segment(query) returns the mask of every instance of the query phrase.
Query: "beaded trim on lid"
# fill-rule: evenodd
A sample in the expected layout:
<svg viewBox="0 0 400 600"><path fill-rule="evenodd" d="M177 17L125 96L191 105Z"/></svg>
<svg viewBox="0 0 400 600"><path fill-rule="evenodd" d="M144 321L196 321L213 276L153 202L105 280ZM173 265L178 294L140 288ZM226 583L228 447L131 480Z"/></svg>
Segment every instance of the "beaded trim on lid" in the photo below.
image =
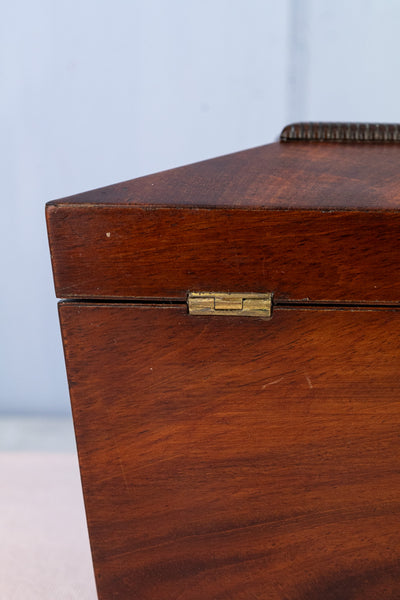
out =
<svg viewBox="0 0 400 600"><path fill-rule="evenodd" d="M368 123L344 123L322 122L301 122L287 125L282 131L280 137L281 142L301 141L320 142L367 142L396 143L400 143L400 124Z"/></svg>

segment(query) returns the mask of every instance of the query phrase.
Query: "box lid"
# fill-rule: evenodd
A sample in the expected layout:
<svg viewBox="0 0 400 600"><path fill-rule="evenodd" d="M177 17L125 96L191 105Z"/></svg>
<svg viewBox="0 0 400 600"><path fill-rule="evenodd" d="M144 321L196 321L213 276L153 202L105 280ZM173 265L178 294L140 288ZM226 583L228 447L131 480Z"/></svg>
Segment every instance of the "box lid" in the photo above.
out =
<svg viewBox="0 0 400 600"><path fill-rule="evenodd" d="M279 142L124 182L48 203L46 210L56 292L59 298L116 299L167 299L184 300L189 291L272 292L276 302L366 303L391 304L400 302L400 159L399 128L387 125L295 124L284 129Z"/></svg>

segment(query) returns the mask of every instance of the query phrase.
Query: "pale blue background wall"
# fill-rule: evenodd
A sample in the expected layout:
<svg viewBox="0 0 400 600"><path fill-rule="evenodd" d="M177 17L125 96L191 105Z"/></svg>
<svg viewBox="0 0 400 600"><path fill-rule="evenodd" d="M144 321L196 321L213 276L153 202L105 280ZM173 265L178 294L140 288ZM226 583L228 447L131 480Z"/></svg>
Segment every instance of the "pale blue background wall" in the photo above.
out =
<svg viewBox="0 0 400 600"><path fill-rule="evenodd" d="M0 333L0 413L68 413L69 407L44 220L45 201L163 169L273 141L286 122L299 119L399 121L400 2L394 0L185 0L17 0L3 5L0 23L0 154L2 213L0 242L1 272Z"/></svg>

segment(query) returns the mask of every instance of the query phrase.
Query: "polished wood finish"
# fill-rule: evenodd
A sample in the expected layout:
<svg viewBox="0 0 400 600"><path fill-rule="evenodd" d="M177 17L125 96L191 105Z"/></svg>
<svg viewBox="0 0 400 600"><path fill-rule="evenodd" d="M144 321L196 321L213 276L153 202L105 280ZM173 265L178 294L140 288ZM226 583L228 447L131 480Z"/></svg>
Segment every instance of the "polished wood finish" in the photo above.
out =
<svg viewBox="0 0 400 600"><path fill-rule="evenodd" d="M171 170L47 204L47 220L57 296L74 300L60 303L60 315L91 544L100 600L122 599L159 600L392 600L400 598L400 391L399 364L400 336L400 145L393 143L329 143L324 139L343 130L327 125L324 131L300 125L285 131L290 140ZM273 318L189 315L185 302L188 292L273 292ZM356 126L349 134L371 140L370 127ZM398 134L383 127L372 135ZM298 140L313 135L325 143Z"/></svg>
<svg viewBox="0 0 400 600"><path fill-rule="evenodd" d="M400 302L400 194L400 145L364 144L317 144L295 142L273 144L127 182L51 203L46 207L56 291L60 298L161 298L184 299L189 291L258 292L274 292L275 301L319 302L390 303Z"/></svg>
<svg viewBox="0 0 400 600"><path fill-rule="evenodd" d="M271 319L189 316L184 305L149 305L66 302L59 305L92 551L100 599L179 600L397 600L400 596L400 380L399 376L400 310L381 309L369 310L275 309Z"/></svg>
<svg viewBox="0 0 400 600"><path fill-rule="evenodd" d="M91 205L98 208L117 205L142 206L208 208L290 209L323 210L400 210L400 146L396 144L353 143L339 144L334 143L314 144L307 142L275 143L146 176L51 202L49 206L73 205Z"/></svg>
<svg viewBox="0 0 400 600"><path fill-rule="evenodd" d="M355 211L328 212L295 210L283 211L222 209L216 210L181 208L155 209L121 206L98 208L66 205L49 209L50 232L56 290L59 297L112 298L166 298L185 299L188 291L255 292L273 292L275 301L376 302L400 302L400 212L384 211L363 212Z"/></svg>

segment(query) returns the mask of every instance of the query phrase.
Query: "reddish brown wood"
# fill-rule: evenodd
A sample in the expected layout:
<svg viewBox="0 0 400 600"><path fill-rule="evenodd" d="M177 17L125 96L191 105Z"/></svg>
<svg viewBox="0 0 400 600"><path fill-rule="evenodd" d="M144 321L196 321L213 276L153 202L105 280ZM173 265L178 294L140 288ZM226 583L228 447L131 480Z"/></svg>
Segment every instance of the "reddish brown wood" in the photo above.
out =
<svg viewBox="0 0 400 600"><path fill-rule="evenodd" d="M185 298L188 291L274 292L275 301L286 300L340 302L400 302L400 212L385 211L365 212L282 211L222 209L218 210L176 208L151 210L127 206L101 207L61 205L49 207L49 224L56 288L58 297L115 298Z"/></svg>
<svg viewBox="0 0 400 600"><path fill-rule="evenodd" d="M47 210L49 233L57 295L63 298L167 298L184 299L188 291L209 290L213 291L274 292L276 301L351 302L387 303L400 302L400 176L399 171L400 145L358 144L340 145L295 142L291 144L273 144L97 190L49 204Z"/></svg>
<svg viewBox="0 0 400 600"><path fill-rule="evenodd" d="M295 142L291 143L275 143L155 174L80 194L53 202L54 207L63 204L126 205L167 207L182 206L204 208L246 208L340 210L398 210L400 206L400 173L398 168L400 157L400 144L350 144Z"/></svg>
<svg viewBox="0 0 400 600"><path fill-rule="evenodd" d="M371 310L282 308L285 302L400 304L400 176L398 170L400 146L381 144L296 143L274 144L82 194L48 204L47 217L57 296L92 299L184 299L188 291L273 292L276 306L272 319L188 316L184 305L62 302L60 312L83 483L97 583L101 600L115 598L149 600L249 600L256 597L271 600L393 600L400 597L400 560L399 381L400 309L378 308Z"/></svg>
<svg viewBox="0 0 400 600"><path fill-rule="evenodd" d="M275 310L271 320L231 317L196 317L187 315L184 306L107 305L69 302L60 305L60 312L92 550L100 599L181 600L248 600L255 598L274 600L394 600L400 598L400 443L399 380L400 310Z"/></svg>

